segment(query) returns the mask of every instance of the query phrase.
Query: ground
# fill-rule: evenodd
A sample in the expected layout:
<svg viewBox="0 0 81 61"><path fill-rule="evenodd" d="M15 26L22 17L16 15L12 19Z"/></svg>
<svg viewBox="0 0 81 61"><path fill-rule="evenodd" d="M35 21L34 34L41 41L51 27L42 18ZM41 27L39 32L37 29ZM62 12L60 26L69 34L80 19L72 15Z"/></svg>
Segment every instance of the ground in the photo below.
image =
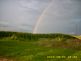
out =
<svg viewBox="0 0 81 61"><path fill-rule="evenodd" d="M59 37L53 38L41 38L36 40L32 40L24 39L26 40L21 39L21 40L16 38L6 37L2 38L0 38L0 61L81 61L81 40L76 38L72 38L66 39L68 37L63 38L65 37L61 38Z"/></svg>

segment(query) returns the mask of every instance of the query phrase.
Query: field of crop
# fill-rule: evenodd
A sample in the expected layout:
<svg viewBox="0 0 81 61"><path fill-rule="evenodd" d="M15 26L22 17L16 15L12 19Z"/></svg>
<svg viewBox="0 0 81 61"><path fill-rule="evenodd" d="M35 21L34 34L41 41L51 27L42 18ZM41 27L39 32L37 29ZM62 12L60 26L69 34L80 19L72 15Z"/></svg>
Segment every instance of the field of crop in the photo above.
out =
<svg viewBox="0 0 81 61"><path fill-rule="evenodd" d="M10 32L0 32L0 61L81 61L81 40L78 39L72 36L64 34L34 34L26 33Z"/></svg>

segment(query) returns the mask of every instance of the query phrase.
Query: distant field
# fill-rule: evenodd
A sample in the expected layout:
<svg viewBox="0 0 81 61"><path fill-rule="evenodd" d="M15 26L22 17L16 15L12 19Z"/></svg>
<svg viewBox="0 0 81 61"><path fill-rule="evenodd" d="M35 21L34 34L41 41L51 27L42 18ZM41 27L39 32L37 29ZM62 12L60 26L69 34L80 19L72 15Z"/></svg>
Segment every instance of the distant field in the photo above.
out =
<svg viewBox="0 0 81 61"><path fill-rule="evenodd" d="M74 36L77 38L81 40L81 36Z"/></svg>
<svg viewBox="0 0 81 61"><path fill-rule="evenodd" d="M1 35L0 40L0 61L81 61L81 40L78 39L69 35L61 34L51 34L47 35L49 34L46 35L42 34L44 35L39 34L38 36L38 34L34 35L27 33L13 33L11 32L8 34L4 32L2 32L2 35L0 32L0 37Z"/></svg>

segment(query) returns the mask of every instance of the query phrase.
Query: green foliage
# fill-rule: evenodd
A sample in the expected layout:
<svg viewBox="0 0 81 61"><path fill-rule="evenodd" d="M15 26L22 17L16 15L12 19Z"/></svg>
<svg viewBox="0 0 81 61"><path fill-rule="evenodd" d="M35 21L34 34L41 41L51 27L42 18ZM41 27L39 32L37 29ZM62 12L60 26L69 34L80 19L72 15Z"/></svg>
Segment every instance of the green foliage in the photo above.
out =
<svg viewBox="0 0 81 61"><path fill-rule="evenodd" d="M70 35L62 34L58 33L54 34L36 34L28 33L16 32L9 32L1 31L0 34L0 38L9 37L11 37L11 39L18 39L23 41L24 40L35 40L35 41L41 38L55 38L59 39L59 40L63 38L64 39L72 39L76 38Z"/></svg>
<svg viewBox="0 0 81 61"><path fill-rule="evenodd" d="M81 47L80 49L81 45L81 40L78 39L72 36L64 34L57 34L59 33L53 34L33 34L29 33L13 32L2 32L4 31L0 32L0 57L7 57L5 58L11 59L15 61L78 61L78 60L78 58L80 58L81 58ZM72 59L70 58L69 60L68 56L75 56L79 57L77 58L72 58ZM47 56L53 56L51 57L55 56L57 58L47 58ZM65 58L59 58L56 56L61 56L59 57L65 56ZM79 59L79 60L80 61L81 61L81 59Z"/></svg>

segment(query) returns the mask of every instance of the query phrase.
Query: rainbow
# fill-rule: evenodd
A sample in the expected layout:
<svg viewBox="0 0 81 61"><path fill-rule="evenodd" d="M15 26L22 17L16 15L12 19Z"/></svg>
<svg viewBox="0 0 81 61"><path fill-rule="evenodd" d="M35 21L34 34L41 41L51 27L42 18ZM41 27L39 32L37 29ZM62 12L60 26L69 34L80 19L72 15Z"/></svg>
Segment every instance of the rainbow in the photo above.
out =
<svg viewBox="0 0 81 61"><path fill-rule="evenodd" d="M33 34L37 33L37 31L38 27L41 22L43 18L46 13L46 12L52 4L53 2L52 0L46 8L45 8L40 17L39 17L33 30Z"/></svg>

